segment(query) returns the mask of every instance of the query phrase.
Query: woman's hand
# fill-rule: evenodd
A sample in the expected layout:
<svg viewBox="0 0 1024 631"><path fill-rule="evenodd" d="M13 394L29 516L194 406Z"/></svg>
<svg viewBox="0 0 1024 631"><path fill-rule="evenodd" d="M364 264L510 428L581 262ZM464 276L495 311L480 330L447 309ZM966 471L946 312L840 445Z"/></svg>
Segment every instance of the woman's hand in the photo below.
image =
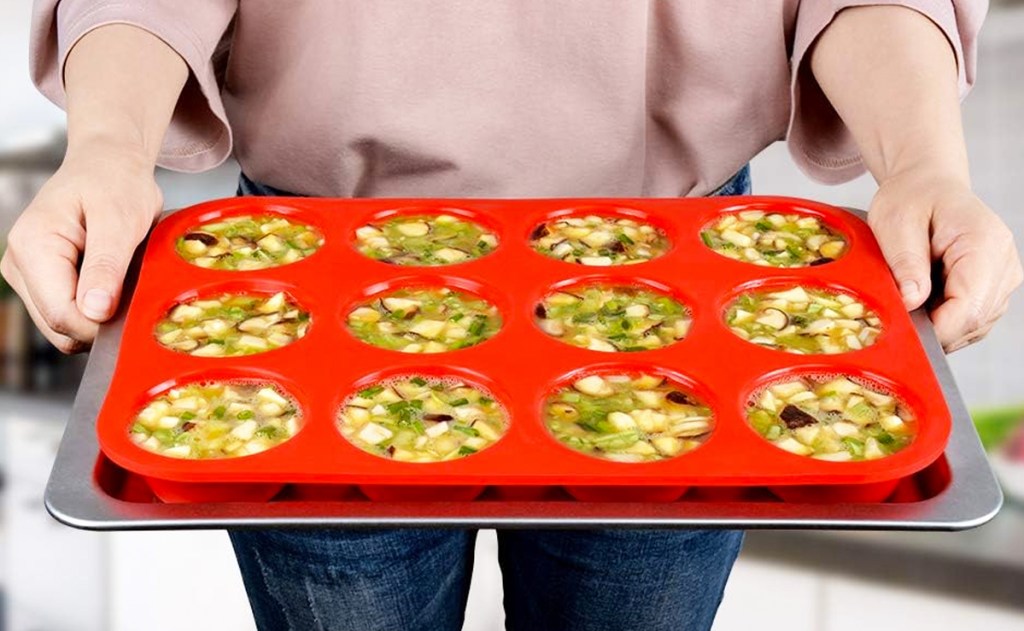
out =
<svg viewBox="0 0 1024 631"><path fill-rule="evenodd" d="M153 178L159 148L188 75L186 63L161 39L144 30L125 24L108 24L84 34L68 54L64 69L68 116L68 149L63 163L16 222L8 236L8 248L0 264L0 271L25 303L30 316L48 340L65 353L87 349L94 338L99 324L112 316L117 307L126 270L134 252L162 209L162 195Z"/></svg>
<svg viewBox="0 0 1024 631"><path fill-rule="evenodd" d="M1006 309L1010 293L1022 282L1021 262L1008 227L972 193L958 98L957 58L944 33L923 13L901 6L858 6L841 11L819 37L812 54L812 73L857 142L865 163L880 185L869 211L869 220L909 308L917 308L927 301L930 293L939 294L929 306L937 335L946 351L954 351L983 337ZM932 287L931 272L933 261L944 282L940 292Z"/></svg>
<svg viewBox="0 0 1024 631"><path fill-rule="evenodd" d="M114 147L85 144L67 155L63 164L18 219L8 236L8 247L0 263L0 272L23 300L32 319L48 340L64 353L72 353L87 349L95 336L98 325L113 315L119 300L122 283L135 249L145 236L162 208L162 195L154 180L152 160L131 151Z"/></svg>
<svg viewBox="0 0 1024 631"><path fill-rule="evenodd" d="M1000 218L981 201L959 177L944 177L941 173L908 171L882 180L869 210L869 221L898 284L908 309L920 307L933 291L931 279L932 260L940 270L944 283L931 308L931 317L940 341L947 352L955 351L984 337L1007 309L1010 295L1024 280L1020 256L1010 231Z"/></svg>

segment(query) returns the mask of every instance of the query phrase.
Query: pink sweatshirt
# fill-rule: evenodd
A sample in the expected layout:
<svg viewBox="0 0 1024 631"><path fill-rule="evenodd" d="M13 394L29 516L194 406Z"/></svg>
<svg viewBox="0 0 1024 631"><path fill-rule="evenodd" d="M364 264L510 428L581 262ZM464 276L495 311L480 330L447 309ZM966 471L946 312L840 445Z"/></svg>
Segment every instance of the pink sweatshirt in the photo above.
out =
<svg viewBox="0 0 1024 631"><path fill-rule="evenodd" d="M700 195L715 189L768 144L785 137L799 167L823 182L842 182L863 172L857 147L807 71L807 50L839 10L854 5L898 3L925 14L945 33L956 53L962 95L974 81L976 37L987 8L985 0L244 0L35 0L31 73L40 90L60 106L64 101L61 72L67 52L90 30L109 23L128 23L150 31L171 45L188 63L193 76L180 102L159 159L163 167L194 172L216 166L233 151L245 172L255 180L296 193L326 196L423 197L667 196Z"/></svg>

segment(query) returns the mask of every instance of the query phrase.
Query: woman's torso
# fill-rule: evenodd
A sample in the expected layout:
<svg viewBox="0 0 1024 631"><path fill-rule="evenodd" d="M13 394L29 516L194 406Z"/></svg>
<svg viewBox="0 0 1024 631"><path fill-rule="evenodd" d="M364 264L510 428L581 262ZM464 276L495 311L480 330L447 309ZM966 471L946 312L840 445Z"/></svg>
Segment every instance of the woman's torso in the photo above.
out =
<svg viewBox="0 0 1024 631"><path fill-rule="evenodd" d="M223 98L235 135L237 157L250 177L281 188L314 196L670 196L706 194L723 183L756 153L785 134L789 113L789 50L797 3L793 0L668 2L607 0L552 2L545 0L287 2L242 0L235 27Z"/></svg>

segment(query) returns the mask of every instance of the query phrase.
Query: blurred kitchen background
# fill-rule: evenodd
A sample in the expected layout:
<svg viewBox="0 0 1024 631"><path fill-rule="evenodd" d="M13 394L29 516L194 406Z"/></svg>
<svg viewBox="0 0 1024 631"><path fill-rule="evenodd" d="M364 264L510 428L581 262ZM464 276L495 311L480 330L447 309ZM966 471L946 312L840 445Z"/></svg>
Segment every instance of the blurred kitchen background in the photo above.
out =
<svg viewBox="0 0 1024 631"><path fill-rule="evenodd" d="M227 539L223 532L132 533L100 534L77 531L58 524L44 512L42 494L85 358L59 356L34 330L16 298L0 280L0 593L2 630L19 631L240 631L254 628ZM727 590L715 631L785 628L789 631L892 631L910 628L1024 630L1024 504L1011 502L991 524L967 533L890 533L752 532ZM976 190L1008 222L1024 247L1024 215L1018 178L1024 176L1024 3L995 1L982 37L977 87L964 106ZM28 0L5 1L0 4L0 251L8 228L62 158L64 116L32 89L27 69ZM950 358L961 389L994 453L1017 420L1024 420L1024 293L1018 292L1006 316L985 341ZM754 192L806 197L866 209L875 186L867 177L836 188L809 183L791 164L784 146L777 143L754 161ZM487 631L501 628L500 587L493 532L481 533L466 630ZM158 174L169 209L234 193L237 167L232 164L198 177L164 172Z"/></svg>

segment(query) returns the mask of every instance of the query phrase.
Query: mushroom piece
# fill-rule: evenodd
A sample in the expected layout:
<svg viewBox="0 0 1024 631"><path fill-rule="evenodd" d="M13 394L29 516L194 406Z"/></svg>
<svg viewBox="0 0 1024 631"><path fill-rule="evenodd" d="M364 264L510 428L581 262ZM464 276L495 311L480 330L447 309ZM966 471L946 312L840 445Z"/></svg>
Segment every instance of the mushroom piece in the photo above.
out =
<svg viewBox="0 0 1024 631"><path fill-rule="evenodd" d="M780 331L786 328L789 324L790 320L788 315L780 309L773 307L768 307L762 311L762 315L755 320L756 322L773 328Z"/></svg>
<svg viewBox="0 0 1024 631"><path fill-rule="evenodd" d="M208 247L218 244L218 238L214 235L205 232L193 231L184 235L183 240L188 241L198 241Z"/></svg>
<svg viewBox="0 0 1024 631"><path fill-rule="evenodd" d="M423 420L435 422L444 422L453 420L453 416L449 414L437 413L428 413L423 415Z"/></svg>
<svg viewBox="0 0 1024 631"><path fill-rule="evenodd" d="M673 390L665 395L666 400L679 405L696 405L696 402L687 394L677 390Z"/></svg>
<svg viewBox="0 0 1024 631"><path fill-rule="evenodd" d="M810 414L793 405L788 405L784 407L779 416L789 429L795 429L811 425L818 423L818 420Z"/></svg>

